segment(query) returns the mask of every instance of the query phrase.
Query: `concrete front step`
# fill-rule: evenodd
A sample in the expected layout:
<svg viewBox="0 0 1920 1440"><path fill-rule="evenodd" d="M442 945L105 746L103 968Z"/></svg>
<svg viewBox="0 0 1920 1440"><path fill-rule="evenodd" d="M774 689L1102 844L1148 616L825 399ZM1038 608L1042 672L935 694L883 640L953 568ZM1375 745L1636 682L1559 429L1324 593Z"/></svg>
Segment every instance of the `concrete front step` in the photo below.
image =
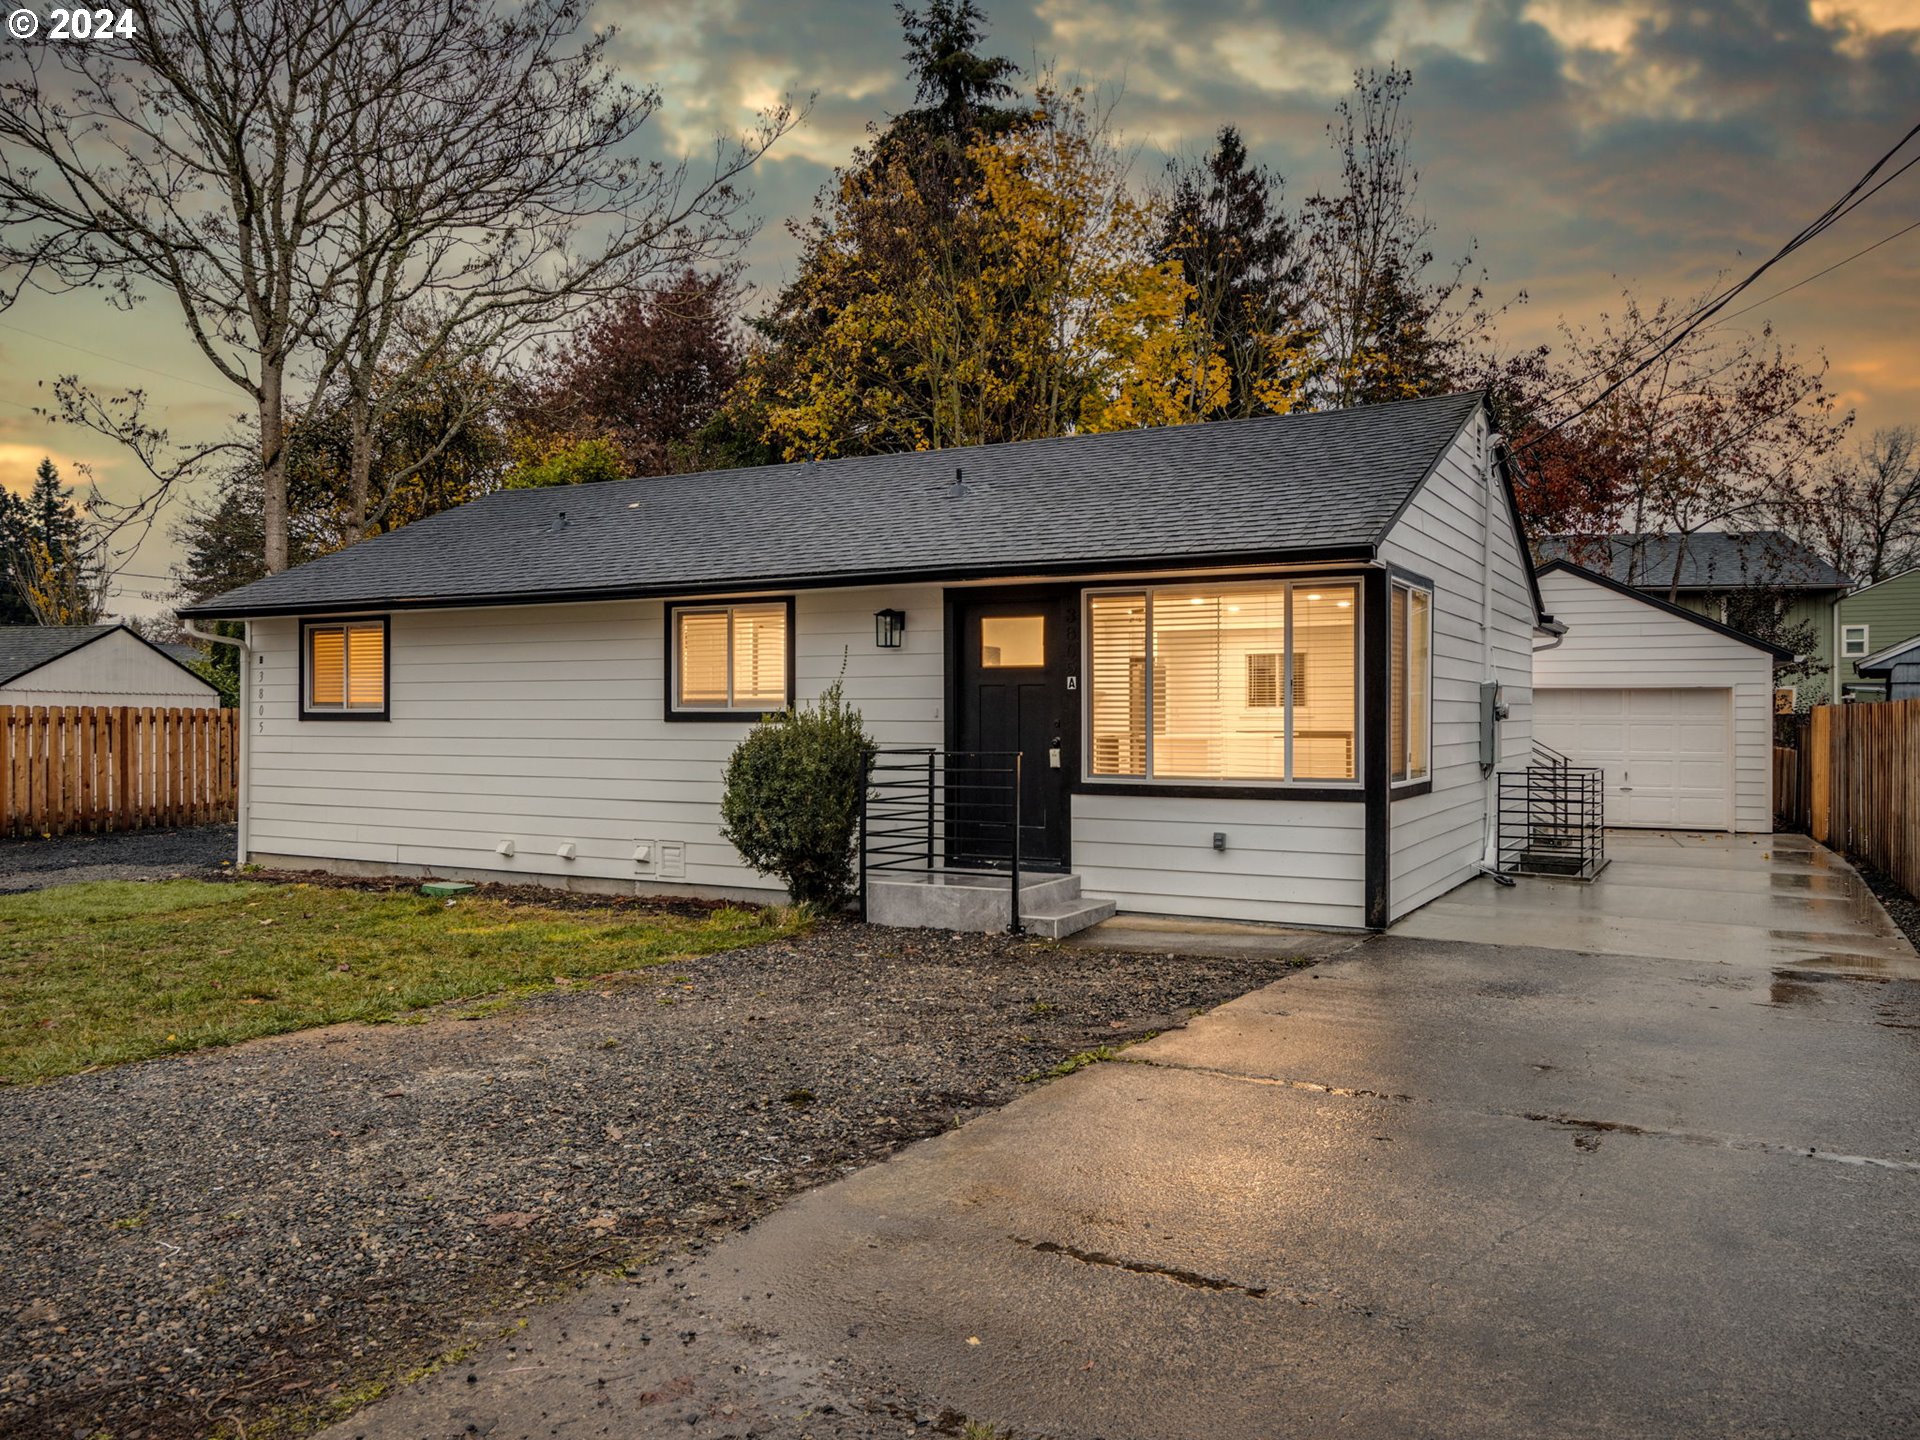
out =
<svg viewBox="0 0 1920 1440"><path fill-rule="evenodd" d="M962 931L996 931L1008 929L1011 918L1007 875L988 871L939 873L885 872L868 876L867 917L870 923L903 928L929 928ZM1021 877L1020 900L1022 923L1033 933L1059 938L1096 923L1114 913L1111 902L1089 902L1082 898L1080 877L1072 874L1039 874Z"/></svg>
<svg viewBox="0 0 1920 1440"><path fill-rule="evenodd" d="M1058 909L1028 912L1023 910L1022 921L1027 933L1047 939L1063 939L1111 918L1116 912L1116 903L1110 900L1080 900L1076 904Z"/></svg>

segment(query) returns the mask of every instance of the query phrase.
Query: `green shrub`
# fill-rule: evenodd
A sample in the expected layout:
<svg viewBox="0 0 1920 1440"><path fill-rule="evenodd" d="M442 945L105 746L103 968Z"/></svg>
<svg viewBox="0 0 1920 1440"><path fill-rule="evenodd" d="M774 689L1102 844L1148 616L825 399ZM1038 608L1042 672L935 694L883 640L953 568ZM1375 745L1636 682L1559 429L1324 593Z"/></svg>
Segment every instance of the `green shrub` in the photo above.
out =
<svg viewBox="0 0 1920 1440"><path fill-rule="evenodd" d="M781 879L794 902L830 909L845 901L854 882L855 840L863 766L875 748L863 730L860 713L847 704L838 680L813 704L767 718L750 732L728 759L722 803L722 833L755 870Z"/></svg>

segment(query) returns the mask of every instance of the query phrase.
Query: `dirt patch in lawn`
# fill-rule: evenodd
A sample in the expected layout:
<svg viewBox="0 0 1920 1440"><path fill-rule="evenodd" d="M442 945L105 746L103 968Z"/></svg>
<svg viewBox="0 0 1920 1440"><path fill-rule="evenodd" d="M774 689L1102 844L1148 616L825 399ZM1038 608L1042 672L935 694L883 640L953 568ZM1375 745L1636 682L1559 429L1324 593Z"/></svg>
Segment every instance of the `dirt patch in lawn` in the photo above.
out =
<svg viewBox="0 0 1920 1440"><path fill-rule="evenodd" d="M1288 959L1167 957L831 924L803 937L655 969L619 986L578 983L496 1014L402 1026L342 1026L0 1091L0 1145L10 1176L0 1201L0 1432L13 1437L250 1435L301 1430L350 1410L396 1378L495 1334L501 1309L570 1288L583 1274L639 1265L736 1227L793 1194L1014 1097L1024 1082L1072 1057L1161 1029L1287 972Z"/></svg>

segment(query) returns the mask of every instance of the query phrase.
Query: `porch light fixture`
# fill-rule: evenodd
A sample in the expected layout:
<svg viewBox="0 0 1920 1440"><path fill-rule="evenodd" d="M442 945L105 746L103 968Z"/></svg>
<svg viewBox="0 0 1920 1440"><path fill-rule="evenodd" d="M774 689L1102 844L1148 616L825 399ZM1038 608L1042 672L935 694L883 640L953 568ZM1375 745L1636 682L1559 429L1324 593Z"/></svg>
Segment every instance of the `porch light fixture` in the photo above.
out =
<svg viewBox="0 0 1920 1440"><path fill-rule="evenodd" d="M875 611L875 643L878 648L901 648L907 618L903 611L889 608Z"/></svg>

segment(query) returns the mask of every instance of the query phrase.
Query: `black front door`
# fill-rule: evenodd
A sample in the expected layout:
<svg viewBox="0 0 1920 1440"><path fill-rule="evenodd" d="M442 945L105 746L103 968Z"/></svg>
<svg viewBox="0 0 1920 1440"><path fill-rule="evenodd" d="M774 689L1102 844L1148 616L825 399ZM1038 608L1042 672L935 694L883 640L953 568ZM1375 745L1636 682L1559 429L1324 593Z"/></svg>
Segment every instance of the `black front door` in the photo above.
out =
<svg viewBox="0 0 1920 1440"><path fill-rule="evenodd" d="M1076 662L1079 647L1077 598L1073 591L1052 590L949 592L953 608L951 669L957 690L950 730L953 751L1021 753L1021 864L1038 869L1066 869L1069 858L1068 789L1077 765L1078 724ZM1005 863L1005 833L996 847L987 832L956 823L950 840L959 863Z"/></svg>

